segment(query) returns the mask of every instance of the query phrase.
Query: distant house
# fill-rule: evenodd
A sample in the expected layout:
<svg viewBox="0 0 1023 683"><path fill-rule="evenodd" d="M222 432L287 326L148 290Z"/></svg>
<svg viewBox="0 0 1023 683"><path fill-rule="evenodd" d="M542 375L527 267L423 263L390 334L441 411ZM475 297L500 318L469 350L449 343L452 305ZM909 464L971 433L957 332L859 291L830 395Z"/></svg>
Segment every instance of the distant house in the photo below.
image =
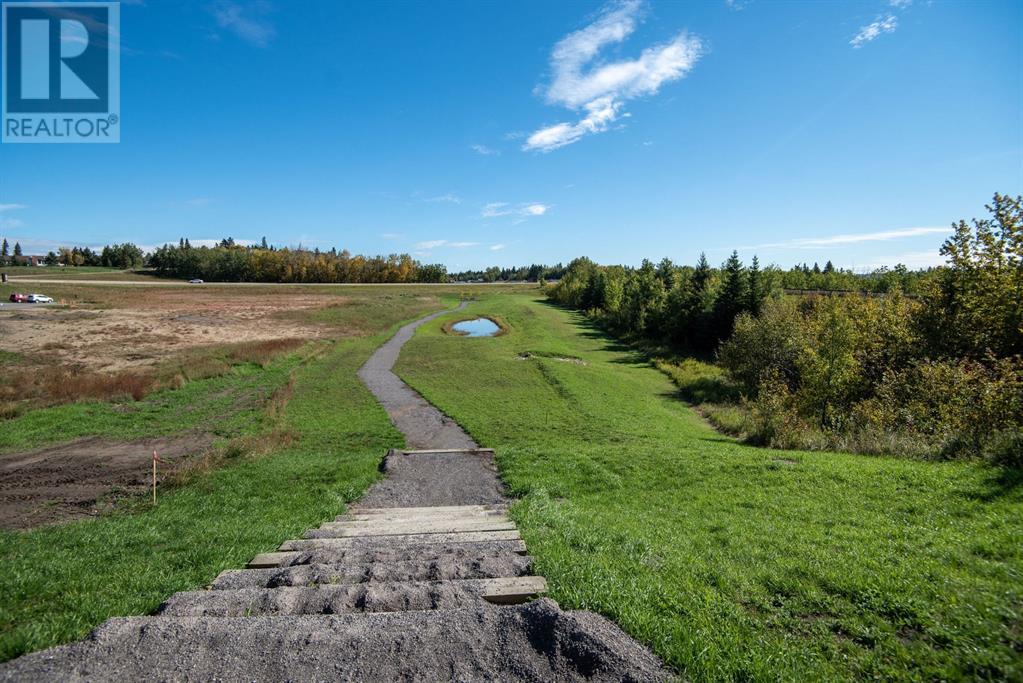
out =
<svg viewBox="0 0 1023 683"><path fill-rule="evenodd" d="M43 267L47 265L45 261L46 256L42 255L30 255L23 257L27 259L27 265Z"/></svg>

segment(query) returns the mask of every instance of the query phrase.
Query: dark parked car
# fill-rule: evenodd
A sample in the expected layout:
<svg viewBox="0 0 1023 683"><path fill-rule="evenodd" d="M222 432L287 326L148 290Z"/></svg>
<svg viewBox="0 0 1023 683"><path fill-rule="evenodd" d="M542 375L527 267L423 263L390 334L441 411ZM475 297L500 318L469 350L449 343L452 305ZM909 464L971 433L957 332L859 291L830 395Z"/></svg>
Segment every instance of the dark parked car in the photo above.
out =
<svg viewBox="0 0 1023 683"><path fill-rule="evenodd" d="M28 295L21 293L12 293L9 298L10 301L14 303L28 303Z"/></svg>

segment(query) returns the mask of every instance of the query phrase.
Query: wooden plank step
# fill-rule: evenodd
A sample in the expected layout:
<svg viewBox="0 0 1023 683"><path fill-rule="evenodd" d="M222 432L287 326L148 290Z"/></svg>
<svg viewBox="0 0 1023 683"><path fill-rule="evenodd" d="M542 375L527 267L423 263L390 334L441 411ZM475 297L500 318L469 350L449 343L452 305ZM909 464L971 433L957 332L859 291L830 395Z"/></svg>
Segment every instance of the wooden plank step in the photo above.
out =
<svg viewBox="0 0 1023 683"><path fill-rule="evenodd" d="M353 507L349 509L351 515L401 515L405 516L412 515L429 515L434 514L439 515L463 513L467 514L499 511L503 512L507 507L503 505L463 505L460 506L399 507L393 508L365 508Z"/></svg>
<svg viewBox="0 0 1023 683"><path fill-rule="evenodd" d="M437 449L415 450L403 450L398 452L408 455L442 453L464 453L468 454L495 453L494 449L488 448L478 448L474 449Z"/></svg>
<svg viewBox="0 0 1023 683"><path fill-rule="evenodd" d="M470 563L476 558L497 556L509 553L525 556L527 552L525 542L520 540L443 544L415 544L404 548L391 546L382 547L338 546L285 552L263 553L256 556L249 565L250 569L284 567L299 561L299 566L311 564L355 564L388 563L407 561L427 562L436 561L449 562L453 559Z"/></svg>
<svg viewBox="0 0 1023 683"><path fill-rule="evenodd" d="M383 545L392 546L465 543L497 541L521 541L518 530L507 530L505 531L480 531L456 533L410 534L379 537L362 537L311 539L294 539L286 541L279 547L279 552L320 548L337 548L342 547Z"/></svg>
<svg viewBox="0 0 1023 683"><path fill-rule="evenodd" d="M505 531L517 529L513 521L498 518L493 520L451 521L391 522L374 523L354 522L329 522L321 525L320 530L330 532L338 537L385 536L430 533L452 533L476 531Z"/></svg>
<svg viewBox="0 0 1023 683"><path fill-rule="evenodd" d="M288 552L274 552L257 554L254 558L247 563L246 568L251 569L272 568L281 566L284 563L293 559L302 553L296 551Z"/></svg>
<svg viewBox="0 0 1023 683"><path fill-rule="evenodd" d="M483 584L482 597L489 602L496 604L518 604L529 600L547 591L547 584L545 578L540 576L525 576L519 577L482 579L476 580Z"/></svg>
<svg viewBox="0 0 1023 683"><path fill-rule="evenodd" d="M393 522L443 520L478 520L498 518L507 518L505 509L479 512L441 513L406 513L384 514L351 514L338 516L332 521L339 522Z"/></svg>

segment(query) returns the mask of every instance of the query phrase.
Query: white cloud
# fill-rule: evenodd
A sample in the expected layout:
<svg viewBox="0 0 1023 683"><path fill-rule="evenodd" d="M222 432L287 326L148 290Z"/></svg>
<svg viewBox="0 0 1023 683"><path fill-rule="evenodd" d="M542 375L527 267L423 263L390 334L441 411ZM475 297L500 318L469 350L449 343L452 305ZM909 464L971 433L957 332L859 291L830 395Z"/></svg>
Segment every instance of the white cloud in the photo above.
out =
<svg viewBox="0 0 1023 683"><path fill-rule="evenodd" d="M422 201L433 203L444 203L461 204L462 200L459 196L452 193L446 193L446 194L438 196L426 198Z"/></svg>
<svg viewBox="0 0 1023 683"><path fill-rule="evenodd" d="M505 249L507 245L503 244L494 244L488 248L492 251L499 251Z"/></svg>
<svg viewBox="0 0 1023 683"><path fill-rule="evenodd" d="M509 206L507 202L493 202L485 205L480 215L485 218L490 218L503 216L512 214L513 211L505 208Z"/></svg>
<svg viewBox="0 0 1023 683"><path fill-rule="evenodd" d="M27 206L22 204L10 203L12 204L0 204L0 212L12 210L15 210L27 208Z"/></svg>
<svg viewBox="0 0 1023 683"><path fill-rule="evenodd" d="M485 205L481 212L481 217L486 218L495 218L507 216L517 216L521 218L525 218L544 215L552 206L540 203L523 203L513 206L506 202L494 202Z"/></svg>
<svg viewBox="0 0 1023 683"><path fill-rule="evenodd" d="M445 247L459 249L479 246L480 242L464 241L457 241L453 242L445 239L438 239L419 242L415 245L416 253L426 252L441 247Z"/></svg>
<svg viewBox="0 0 1023 683"><path fill-rule="evenodd" d="M894 8L899 9L903 9L908 7L912 4L913 0L889 0L889 5Z"/></svg>
<svg viewBox="0 0 1023 683"><path fill-rule="evenodd" d="M482 144L474 144L470 146L472 150L481 155L487 156L496 155L500 155L500 151L486 146Z"/></svg>
<svg viewBox="0 0 1023 683"><path fill-rule="evenodd" d="M231 31L244 40L258 47L266 47L274 36L276 32L274 26L265 18L270 8L269 3L259 1L247 4L244 6L232 0L219 0L211 9L214 17L220 27Z"/></svg>
<svg viewBox="0 0 1023 683"><path fill-rule="evenodd" d="M570 34L557 43L551 55L552 80L545 92L547 103L586 113L578 122L563 122L543 127L530 134L522 149L548 152L575 142L587 135L606 131L613 122L622 116L622 107L627 100L657 93L662 84L683 78L703 54L703 46L699 38L682 32L668 42L646 48L637 59L597 64L584 73L584 68L594 62L605 47L622 42L635 31L643 5L639 0L625 0L606 7L598 19L588 26Z"/></svg>
<svg viewBox="0 0 1023 683"><path fill-rule="evenodd" d="M869 233L843 234L825 237L803 238L798 238L782 242L768 243L742 247L742 249L785 248L812 248L846 244L853 244L865 242L887 241L933 234L946 234L950 232L950 227L918 227Z"/></svg>
<svg viewBox="0 0 1023 683"><path fill-rule="evenodd" d="M857 49L886 33L893 33L896 29L898 25L898 20L893 14L888 14L882 17L879 17L872 23L861 28L859 32L850 40L850 45Z"/></svg>
<svg viewBox="0 0 1023 683"><path fill-rule="evenodd" d="M11 230L24 227L25 223L21 220L16 218L12 218L0 217L0 229Z"/></svg>

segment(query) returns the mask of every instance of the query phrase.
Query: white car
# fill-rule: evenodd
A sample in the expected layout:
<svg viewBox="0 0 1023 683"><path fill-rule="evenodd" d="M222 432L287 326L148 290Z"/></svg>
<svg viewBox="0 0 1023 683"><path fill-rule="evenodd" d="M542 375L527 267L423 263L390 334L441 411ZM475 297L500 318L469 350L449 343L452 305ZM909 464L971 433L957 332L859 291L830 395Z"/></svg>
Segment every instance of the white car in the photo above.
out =
<svg viewBox="0 0 1023 683"><path fill-rule="evenodd" d="M28 303L53 303L54 301L52 298L41 294L29 294L27 298Z"/></svg>
<svg viewBox="0 0 1023 683"><path fill-rule="evenodd" d="M187 282L190 284L204 284L204 282L202 279L194 278L195 279L191 279Z"/></svg>

